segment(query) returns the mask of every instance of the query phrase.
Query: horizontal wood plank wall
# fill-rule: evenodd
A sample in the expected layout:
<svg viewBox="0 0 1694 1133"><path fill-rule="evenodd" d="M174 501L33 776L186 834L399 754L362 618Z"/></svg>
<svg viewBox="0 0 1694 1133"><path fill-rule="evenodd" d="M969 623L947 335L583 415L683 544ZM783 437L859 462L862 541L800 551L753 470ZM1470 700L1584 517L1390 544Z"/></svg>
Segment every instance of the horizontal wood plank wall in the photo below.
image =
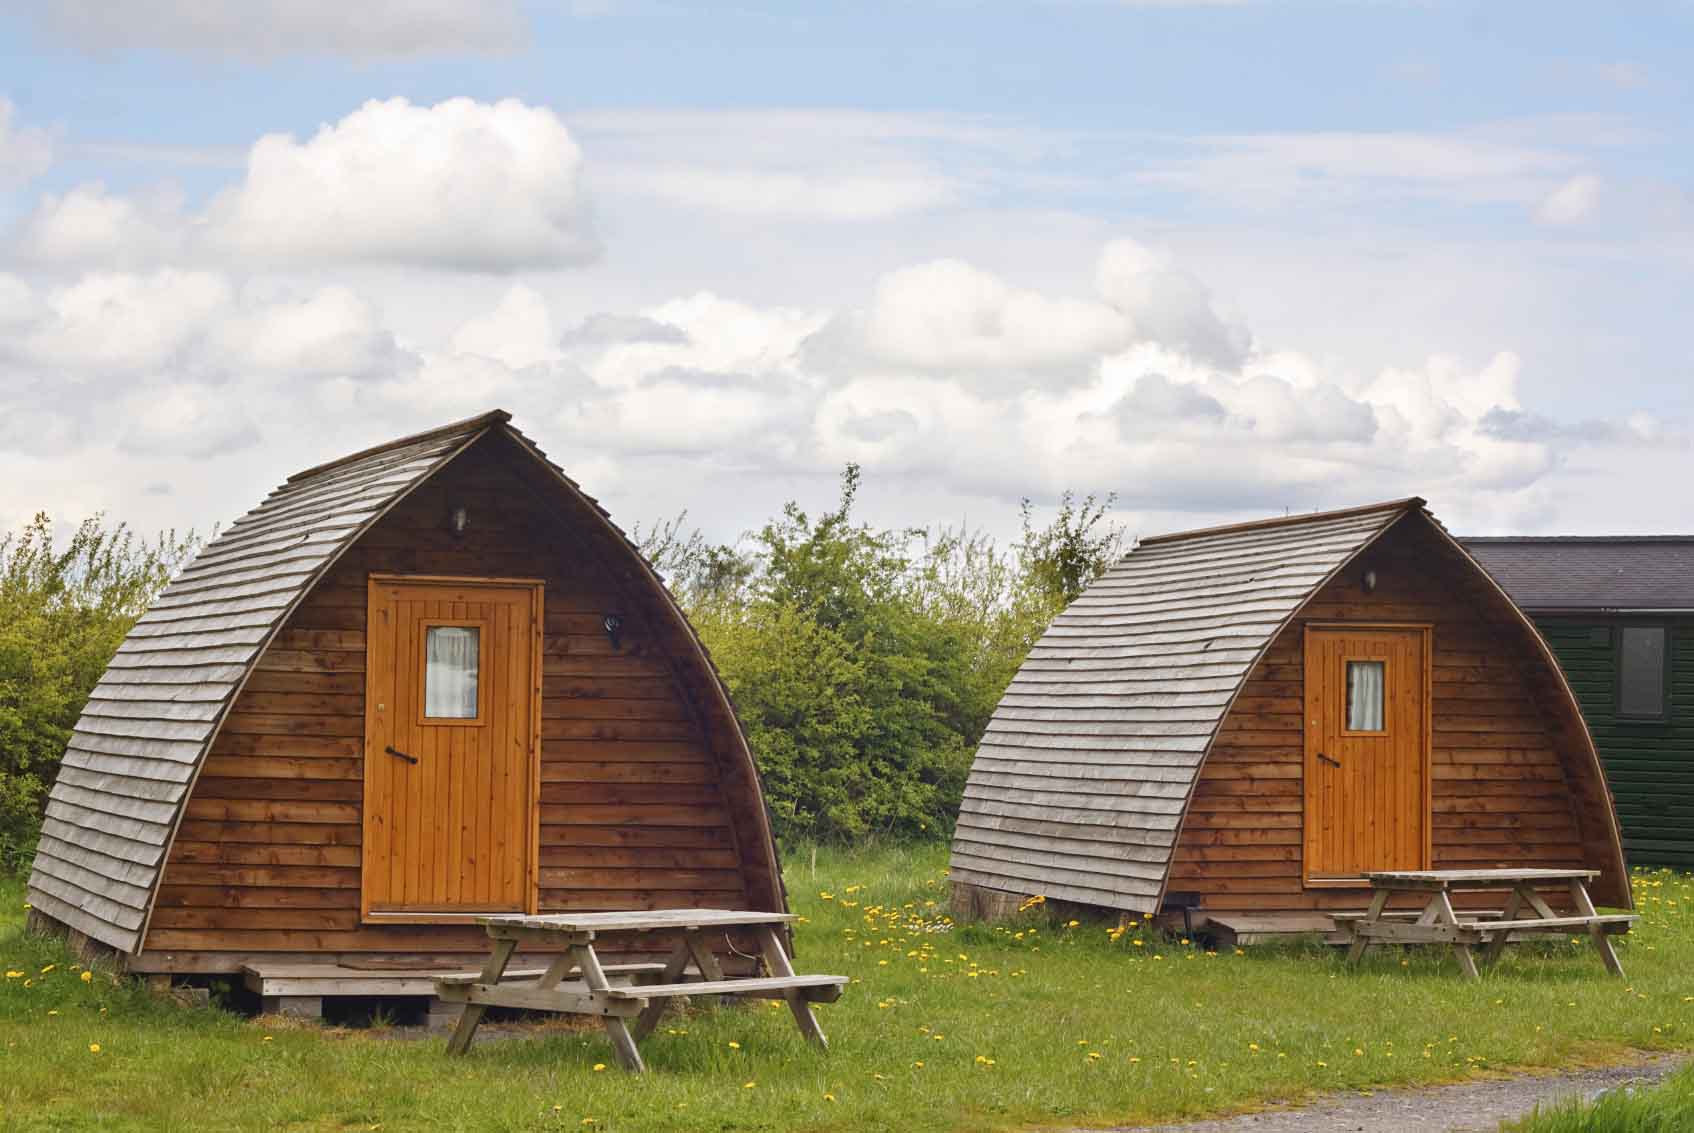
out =
<svg viewBox="0 0 1694 1133"><path fill-rule="evenodd" d="M359 542L306 600L259 663L207 759L169 859L139 969L216 970L215 953L383 953L423 958L480 953L487 939L476 926L360 925L359 902L367 574L380 572L545 578L540 857L540 911L749 905L733 809L745 820L747 800L726 803L725 794L748 789L719 759L721 722L698 707L703 675L678 670L675 632L652 600L623 580L608 541L542 507L528 458L500 438L479 444L410 497ZM601 624L607 611L622 614L621 648L614 651ZM445 517L460 504L469 510L464 537L448 534Z"/></svg>
<svg viewBox="0 0 1694 1133"><path fill-rule="evenodd" d="M1463 595L1462 575L1445 553L1436 553L1411 518L1387 533L1360 561L1376 568L1379 581L1374 595L1361 591L1358 564L1327 585L1276 640L1246 682L1206 759L1173 860L1169 890L1201 893L1204 908L1217 911L1355 909L1368 902L1367 891L1347 888L1305 889L1301 881L1303 801L1303 641L1305 624L1316 620L1432 623L1432 867L1581 866L1588 860L1555 735L1523 673L1531 660L1515 635L1484 617L1478 604Z"/></svg>

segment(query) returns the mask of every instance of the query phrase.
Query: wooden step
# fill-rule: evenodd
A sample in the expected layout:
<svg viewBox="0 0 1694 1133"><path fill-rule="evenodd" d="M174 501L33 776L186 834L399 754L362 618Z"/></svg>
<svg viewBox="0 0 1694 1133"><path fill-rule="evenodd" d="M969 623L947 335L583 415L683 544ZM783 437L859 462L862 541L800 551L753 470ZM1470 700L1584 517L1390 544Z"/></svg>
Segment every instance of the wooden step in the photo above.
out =
<svg viewBox="0 0 1694 1133"><path fill-rule="evenodd" d="M709 995L751 995L780 999L782 991L797 990L810 993L805 998L829 1001L839 997L840 989L849 982L849 977L826 975L797 975L772 977L691 982L611 988L603 994L616 999L643 999Z"/></svg>
<svg viewBox="0 0 1694 1133"><path fill-rule="evenodd" d="M1195 930L1216 936L1221 945L1227 947L1269 942L1296 936L1330 933L1335 929L1333 918L1327 914L1308 912L1282 913L1230 913L1208 914L1203 922L1195 926Z"/></svg>

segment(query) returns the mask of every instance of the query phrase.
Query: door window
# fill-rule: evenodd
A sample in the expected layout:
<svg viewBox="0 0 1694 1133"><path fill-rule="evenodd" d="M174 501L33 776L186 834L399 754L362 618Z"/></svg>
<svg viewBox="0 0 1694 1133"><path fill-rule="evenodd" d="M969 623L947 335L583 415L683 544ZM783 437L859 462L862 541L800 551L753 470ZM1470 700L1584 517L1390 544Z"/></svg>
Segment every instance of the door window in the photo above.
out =
<svg viewBox="0 0 1694 1133"><path fill-rule="evenodd" d="M479 715L480 628L475 626L431 625L426 628L425 639L425 719L475 720Z"/></svg>
<svg viewBox="0 0 1694 1133"><path fill-rule="evenodd" d="M1348 660L1346 664L1347 732L1384 732L1385 662L1378 660Z"/></svg>

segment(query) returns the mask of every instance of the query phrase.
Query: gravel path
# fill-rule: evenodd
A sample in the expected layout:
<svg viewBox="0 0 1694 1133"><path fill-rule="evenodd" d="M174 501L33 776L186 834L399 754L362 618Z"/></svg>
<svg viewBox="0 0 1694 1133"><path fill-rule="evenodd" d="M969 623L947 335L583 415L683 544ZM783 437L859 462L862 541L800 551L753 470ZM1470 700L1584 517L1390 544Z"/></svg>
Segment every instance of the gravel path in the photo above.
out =
<svg viewBox="0 0 1694 1133"><path fill-rule="evenodd" d="M1548 1076L1527 1076L1447 1086L1379 1090L1369 1094L1334 1095L1299 1108L1268 1111L1181 1125L1122 1127L1116 1133L1395 1133L1494 1133L1501 1121L1526 1115L1536 1106L1575 1095L1587 1097L1622 1086L1651 1084L1690 1061L1689 1055L1661 1055L1614 1067Z"/></svg>

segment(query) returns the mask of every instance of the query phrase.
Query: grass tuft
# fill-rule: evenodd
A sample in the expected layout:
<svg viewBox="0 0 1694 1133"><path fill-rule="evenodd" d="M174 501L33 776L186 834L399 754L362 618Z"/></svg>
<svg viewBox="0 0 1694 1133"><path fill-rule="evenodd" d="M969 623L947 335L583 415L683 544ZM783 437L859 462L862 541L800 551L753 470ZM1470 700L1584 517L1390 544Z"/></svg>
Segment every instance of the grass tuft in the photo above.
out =
<svg viewBox="0 0 1694 1133"><path fill-rule="evenodd" d="M1611 1090L1592 1100L1572 1099L1551 1107L1539 1108L1528 1118L1503 1124L1502 1133L1681 1133L1694 1128L1694 1068L1686 1068L1672 1075L1659 1085L1645 1089L1629 1088Z"/></svg>

